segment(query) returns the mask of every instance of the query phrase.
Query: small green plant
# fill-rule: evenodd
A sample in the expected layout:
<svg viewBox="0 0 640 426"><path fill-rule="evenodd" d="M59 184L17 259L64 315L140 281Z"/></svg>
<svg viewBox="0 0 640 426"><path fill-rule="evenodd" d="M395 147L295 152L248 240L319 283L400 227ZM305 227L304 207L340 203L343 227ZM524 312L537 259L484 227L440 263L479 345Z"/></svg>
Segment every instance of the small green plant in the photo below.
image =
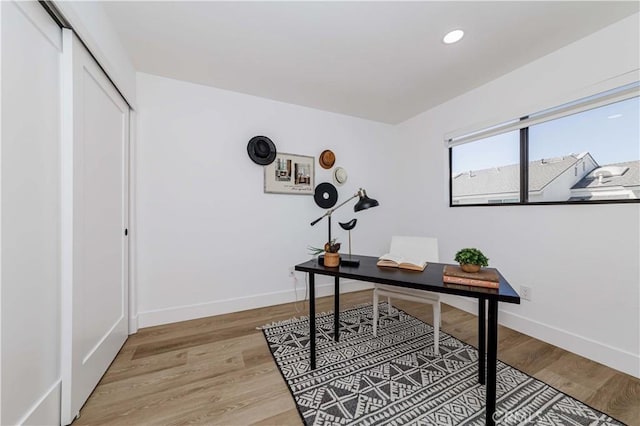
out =
<svg viewBox="0 0 640 426"><path fill-rule="evenodd" d="M470 264L477 265L485 267L488 266L489 259L478 249L474 248L464 248L456 253L454 260L462 264Z"/></svg>
<svg viewBox="0 0 640 426"><path fill-rule="evenodd" d="M319 248L311 246L308 246L309 253L315 256L326 252L329 253L338 253L342 243L338 243L336 239L333 239L329 242L325 243L324 248Z"/></svg>

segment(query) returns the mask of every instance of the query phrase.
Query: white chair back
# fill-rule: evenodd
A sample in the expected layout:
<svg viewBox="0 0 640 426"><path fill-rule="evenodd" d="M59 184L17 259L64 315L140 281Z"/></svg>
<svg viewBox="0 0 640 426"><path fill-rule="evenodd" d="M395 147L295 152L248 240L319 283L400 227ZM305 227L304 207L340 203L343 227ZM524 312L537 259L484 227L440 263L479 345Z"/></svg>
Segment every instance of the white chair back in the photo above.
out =
<svg viewBox="0 0 640 426"><path fill-rule="evenodd" d="M404 257L413 258L425 259L432 262L439 262L438 247L438 242L437 238L406 236L393 236L391 243L390 253Z"/></svg>
<svg viewBox="0 0 640 426"><path fill-rule="evenodd" d="M439 354L439 334L441 319L440 294L427 291L380 284L375 284L373 294L373 306L372 333L375 338L377 335L379 316L379 296L386 296L388 303L388 314L392 315L391 297L400 299L429 304L433 305L433 346L435 354ZM407 236L393 236L391 243L390 253L411 259L420 260L425 260L428 262L439 262L438 247L438 243L437 238Z"/></svg>

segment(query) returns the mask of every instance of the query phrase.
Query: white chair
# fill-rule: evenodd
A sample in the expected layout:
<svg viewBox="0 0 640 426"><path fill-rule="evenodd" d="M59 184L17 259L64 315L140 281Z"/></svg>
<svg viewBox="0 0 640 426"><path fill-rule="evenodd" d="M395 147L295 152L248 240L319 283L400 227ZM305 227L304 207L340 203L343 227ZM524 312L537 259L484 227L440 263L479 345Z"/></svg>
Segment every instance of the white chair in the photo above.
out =
<svg viewBox="0 0 640 426"><path fill-rule="evenodd" d="M373 295L373 336L377 338L377 331L379 319L379 296L387 296L389 314L391 314L391 298L406 300L430 304L433 306L434 350L435 354L439 354L439 331L441 322L440 297L438 293L408 288L379 284L375 284ZM416 237L393 236L391 244L390 253L402 256L423 258L430 262L439 262L438 249L438 243L436 238Z"/></svg>

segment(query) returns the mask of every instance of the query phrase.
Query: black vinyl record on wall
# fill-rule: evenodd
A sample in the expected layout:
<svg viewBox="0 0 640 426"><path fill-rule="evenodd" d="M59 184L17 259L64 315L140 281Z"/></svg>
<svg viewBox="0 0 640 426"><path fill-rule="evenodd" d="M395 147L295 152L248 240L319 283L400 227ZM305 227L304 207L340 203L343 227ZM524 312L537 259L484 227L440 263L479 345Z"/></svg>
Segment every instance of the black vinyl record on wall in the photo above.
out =
<svg viewBox="0 0 640 426"><path fill-rule="evenodd" d="M317 205L322 208L327 209L332 208L337 203L338 197L338 193L336 187L330 183L324 182L316 186L314 195L314 199Z"/></svg>

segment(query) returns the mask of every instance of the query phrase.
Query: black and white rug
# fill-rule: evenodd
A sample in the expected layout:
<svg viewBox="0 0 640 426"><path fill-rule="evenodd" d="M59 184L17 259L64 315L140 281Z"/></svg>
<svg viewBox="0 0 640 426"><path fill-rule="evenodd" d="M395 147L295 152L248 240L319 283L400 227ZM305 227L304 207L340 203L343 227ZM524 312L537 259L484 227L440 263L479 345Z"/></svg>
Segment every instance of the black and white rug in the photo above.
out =
<svg viewBox="0 0 640 426"><path fill-rule="evenodd" d="M340 313L340 342L333 342L333 312L317 315L317 369L310 372L309 359L309 326L307 318L294 319L264 326L263 331L274 358L295 400L299 412L306 425L484 425L485 387L477 382L477 349L445 333L440 333L440 356L433 353L433 327L394 307L389 316L384 302L380 310L380 325L377 339L372 336L372 305L347 310ZM600 412L504 363L497 362L497 402L496 425L618 425L623 424Z"/></svg>

